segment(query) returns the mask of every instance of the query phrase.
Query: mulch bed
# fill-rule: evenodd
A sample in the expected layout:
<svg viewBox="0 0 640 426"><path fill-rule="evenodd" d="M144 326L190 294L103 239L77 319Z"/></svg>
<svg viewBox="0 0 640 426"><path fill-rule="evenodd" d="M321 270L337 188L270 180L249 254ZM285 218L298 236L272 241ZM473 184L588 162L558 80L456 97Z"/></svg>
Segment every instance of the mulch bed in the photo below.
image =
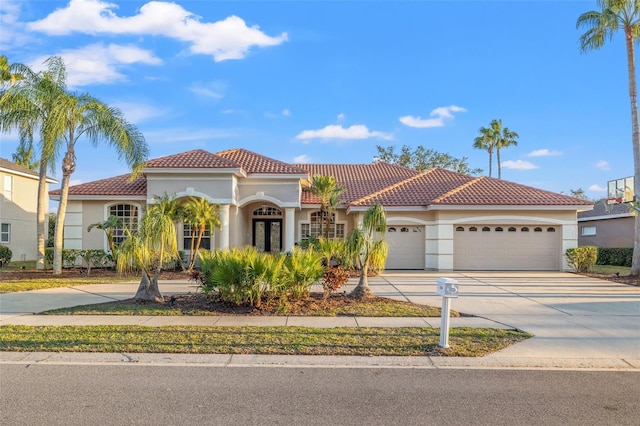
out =
<svg viewBox="0 0 640 426"><path fill-rule="evenodd" d="M622 276L624 275L617 276L614 274L585 273L584 273L579 275L583 275L591 277L619 283L636 286L640 286L640 275L634 275Z"/></svg>

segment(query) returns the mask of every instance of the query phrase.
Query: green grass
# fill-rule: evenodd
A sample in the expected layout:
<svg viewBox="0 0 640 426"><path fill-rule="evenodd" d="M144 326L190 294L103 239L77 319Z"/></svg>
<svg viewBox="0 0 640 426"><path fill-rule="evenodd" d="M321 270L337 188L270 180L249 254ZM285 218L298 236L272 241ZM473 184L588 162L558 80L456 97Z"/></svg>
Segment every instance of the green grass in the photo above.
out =
<svg viewBox="0 0 640 426"><path fill-rule="evenodd" d="M596 273L609 274L614 274L617 272L624 276L626 275L630 275L631 269L630 267L619 266L603 265L595 265L590 272Z"/></svg>
<svg viewBox="0 0 640 426"><path fill-rule="evenodd" d="M134 281L138 281L139 277L102 277L96 276L95 278L87 277L75 278L50 276L46 278L15 280L9 280L0 282L0 293L4 293L55 288L74 286L78 286L94 284L113 283L127 282Z"/></svg>
<svg viewBox="0 0 640 426"><path fill-rule="evenodd" d="M42 326L38 327L5 325L0 327L0 351L89 352L226 354L342 355L428 356L460 356L475 357L484 356L530 337L528 334L510 330L466 328L451 328L448 349L438 348L439 329L429 328L320 328L294 327L236 327L190 326L153 327L135 326Z"/></svg>
<svg viewBox="0 0 640 426"><path fill-rule="evenodd" d="M37 261L34 260L30 261L13 261L9 262L9 264L3 266L0 270L0 272L3 271L17 271L23 269L29 270L36 269L36 262Z"/></svg>

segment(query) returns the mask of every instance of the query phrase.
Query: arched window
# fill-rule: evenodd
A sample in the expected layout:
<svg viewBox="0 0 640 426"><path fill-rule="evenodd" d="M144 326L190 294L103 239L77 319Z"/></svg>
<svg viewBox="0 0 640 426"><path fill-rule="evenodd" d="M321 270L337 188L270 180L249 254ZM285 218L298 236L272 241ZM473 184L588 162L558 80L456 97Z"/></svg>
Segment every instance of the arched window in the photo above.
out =
<svg viewBox="0 0 640 426"><path fill-rule="evenodd" d="M387 231L388 232L393 233L391 232L395 232L397 231L395 227L389 227Z"/></svg>
<svg viewBox="0 0 640 426"><path fill-rule="evenodd" d="M535 227L534 230L534 232L542 232L542 228L540 227Z"/></svg>
<svg viewBox="0 0 640 426"><path fill-rule="evenodd" d="M521 232L529 232L529 228L527 227L522 227L521 230Z"/></svg>
<svg viewBox="0 0 640 426"><path fill-rule="evenodd" d="M496 227L495 230L497 232L503 232L503 228L501 227Z"/></svg>
<svg viewBox="0 0 640 426"><path fill-rule="evenodd" d="M400 231L400 232L407 233L409 232L409 228L407 227L402 227Z"/></svg>
<svg viewBox="0 0 640 426"><path fill-rule="evenodd" d="M509 227L508 230L508 232L516 232L516 228L514 227Z"/></svg>
<svg viewBox="0 0 640 426"><path fill-rule="evenodd" d="M280 209L273 207L267 206L263 206L259 208L258 208L253 211L253 215L256 216L282 216L282 212Z"/></svg>
<svg viewBox="0 0 640 426"><path fill-rule="evenodd" d="M556 232L556 229L552 227L548 227L550 228L547 228L547 232Z"/></svg>
<svg viewBox="0 0 640 426"><path fill-rule="evenodd" d="M125 230L126 229L132 232L136 230L138 226L138 207L130 204L117 204L109 207L109 216L114 216L118 218L119 222L119 226L113 229L113 242L117 245L123 242L127 236Z"/></svg>
<svg viewBox="0 0 640 426"><path fill-rule="evenodd" d="M456 228L456 232L457 231L463 232L464 231L464 227L460 226Z"/></svg>
<svg viewBox="0 0 640 426"><path fill-rule="evenodd" d="M469 228L469 231L472 232L477 232L477 227L473 227L473 226Z"/></svg>
<svg viewBox="0 0 640 426"><path fill-rule="evenodd" d="M490 232L490 228L488 227L483 227L482 230L484 232Z"/></svg>

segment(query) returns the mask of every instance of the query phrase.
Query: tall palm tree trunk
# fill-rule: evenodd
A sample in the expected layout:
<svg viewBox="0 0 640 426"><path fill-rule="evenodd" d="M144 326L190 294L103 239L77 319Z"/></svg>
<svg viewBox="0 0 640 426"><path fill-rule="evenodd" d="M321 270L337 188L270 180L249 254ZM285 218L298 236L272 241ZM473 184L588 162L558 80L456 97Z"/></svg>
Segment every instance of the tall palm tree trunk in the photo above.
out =
<svg viewBox="0 0 640 426"><path fill-rule="evenodd" d="M62 167L63 175L61 182L61 190L60 199L56 221L54 248L54 274L62 274L62 256L64 232L64 223L66 212L69 188L70 180L71 175L75 169L75 155L73 146L70 146L64 158Z"/></svg>
<svg viewBox="0 0 640 426"><path fill-rule="evenodd" d="M489 151L489 177L493 176L492 175L492 160L493 154L492 156L492 151Z"/></svg>
<svg viewBox="0 0 640 426"><path fill-rule="evenodd" d="M46 159L42 158L40 160L37 205L37 252L36 269L45 269L45 241L48 234L46 228L48 221L45 213L48 208L45 201L46 199L46 179L47 163Z"/></svg>
<svg viewBox="0 0 640 426"><path fill-rule="evenodd" d="M638 111L634 45L633 34L629 31L625 31L625 35L627 51L628 63L629 94L630 98L632 122L632 138L634 165L634 193L637 200L640 195L640 136L638 118ZM640 274L640 214L636 214L635 219L634 248L632 258L631 274L636 275Z"/></svg>
<svg viewBox="0 0 640 426"><path fill-rule="evenodd" d="M498 179L501 179L501 167L500 152L500 148L498 147L497 146L496 151L497 164L498 174Z"/></svg>

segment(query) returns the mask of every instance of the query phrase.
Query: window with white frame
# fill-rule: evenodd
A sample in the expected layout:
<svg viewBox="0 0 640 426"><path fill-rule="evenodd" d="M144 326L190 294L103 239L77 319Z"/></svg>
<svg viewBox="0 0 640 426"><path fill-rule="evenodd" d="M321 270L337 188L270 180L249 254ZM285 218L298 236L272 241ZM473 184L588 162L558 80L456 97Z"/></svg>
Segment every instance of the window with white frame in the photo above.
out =
<svg viewBox="0 0 640 426"><path fill-rule="evenodd" d="M596 226L582 226L581 229L581 236L595 236L596 234Z"/></svg>
<svg viewBox="0 0 640 426"><path fill-rule="evenodd" d="M116 245L122 243L127 238L127 234L125 230L129 230L131 232L137 229L138 225L138 207L128 204L116 204L109 207L109 215L116 216L119 220L121 225L113 230L113 240Z"/></svg>
<svg viewBox="0 0 640 426"><path fill-rule="evenodd" d="M13 176L7 175L4 176L3 189L4 199L7 203L12 201L13 187Z"/></svg>
<svg viewBox="0 0 640 426"><path fill-rule="evenodd" d="M183 250L191 250L191 245L193 240L194 248L197 241L197 229L189 224L183 224ZM207 225L201 239L199 248L209 250L211 249L211 234L210 229Z"/></svg>
<svg viewBox="0 0 640 426"><path fill-rule="evenodd" d="M4 223L0 224L0 242L3 243L9 243L11 240L11 225L7 223Z"/></svg>
<svg viewBox="0 0 640 426"><path fill-rule="evenodd" d="M301 223L301 236L303 240L313 237L315 238L324 237L326 224L327 212L323 212L323 215L320 211L311 213L310 218L310 223ZM328 238L337 239L344 239L345 235L345 224L335 222L336 218L334 213L332 213L330 223L329 222Z"/></svg>

